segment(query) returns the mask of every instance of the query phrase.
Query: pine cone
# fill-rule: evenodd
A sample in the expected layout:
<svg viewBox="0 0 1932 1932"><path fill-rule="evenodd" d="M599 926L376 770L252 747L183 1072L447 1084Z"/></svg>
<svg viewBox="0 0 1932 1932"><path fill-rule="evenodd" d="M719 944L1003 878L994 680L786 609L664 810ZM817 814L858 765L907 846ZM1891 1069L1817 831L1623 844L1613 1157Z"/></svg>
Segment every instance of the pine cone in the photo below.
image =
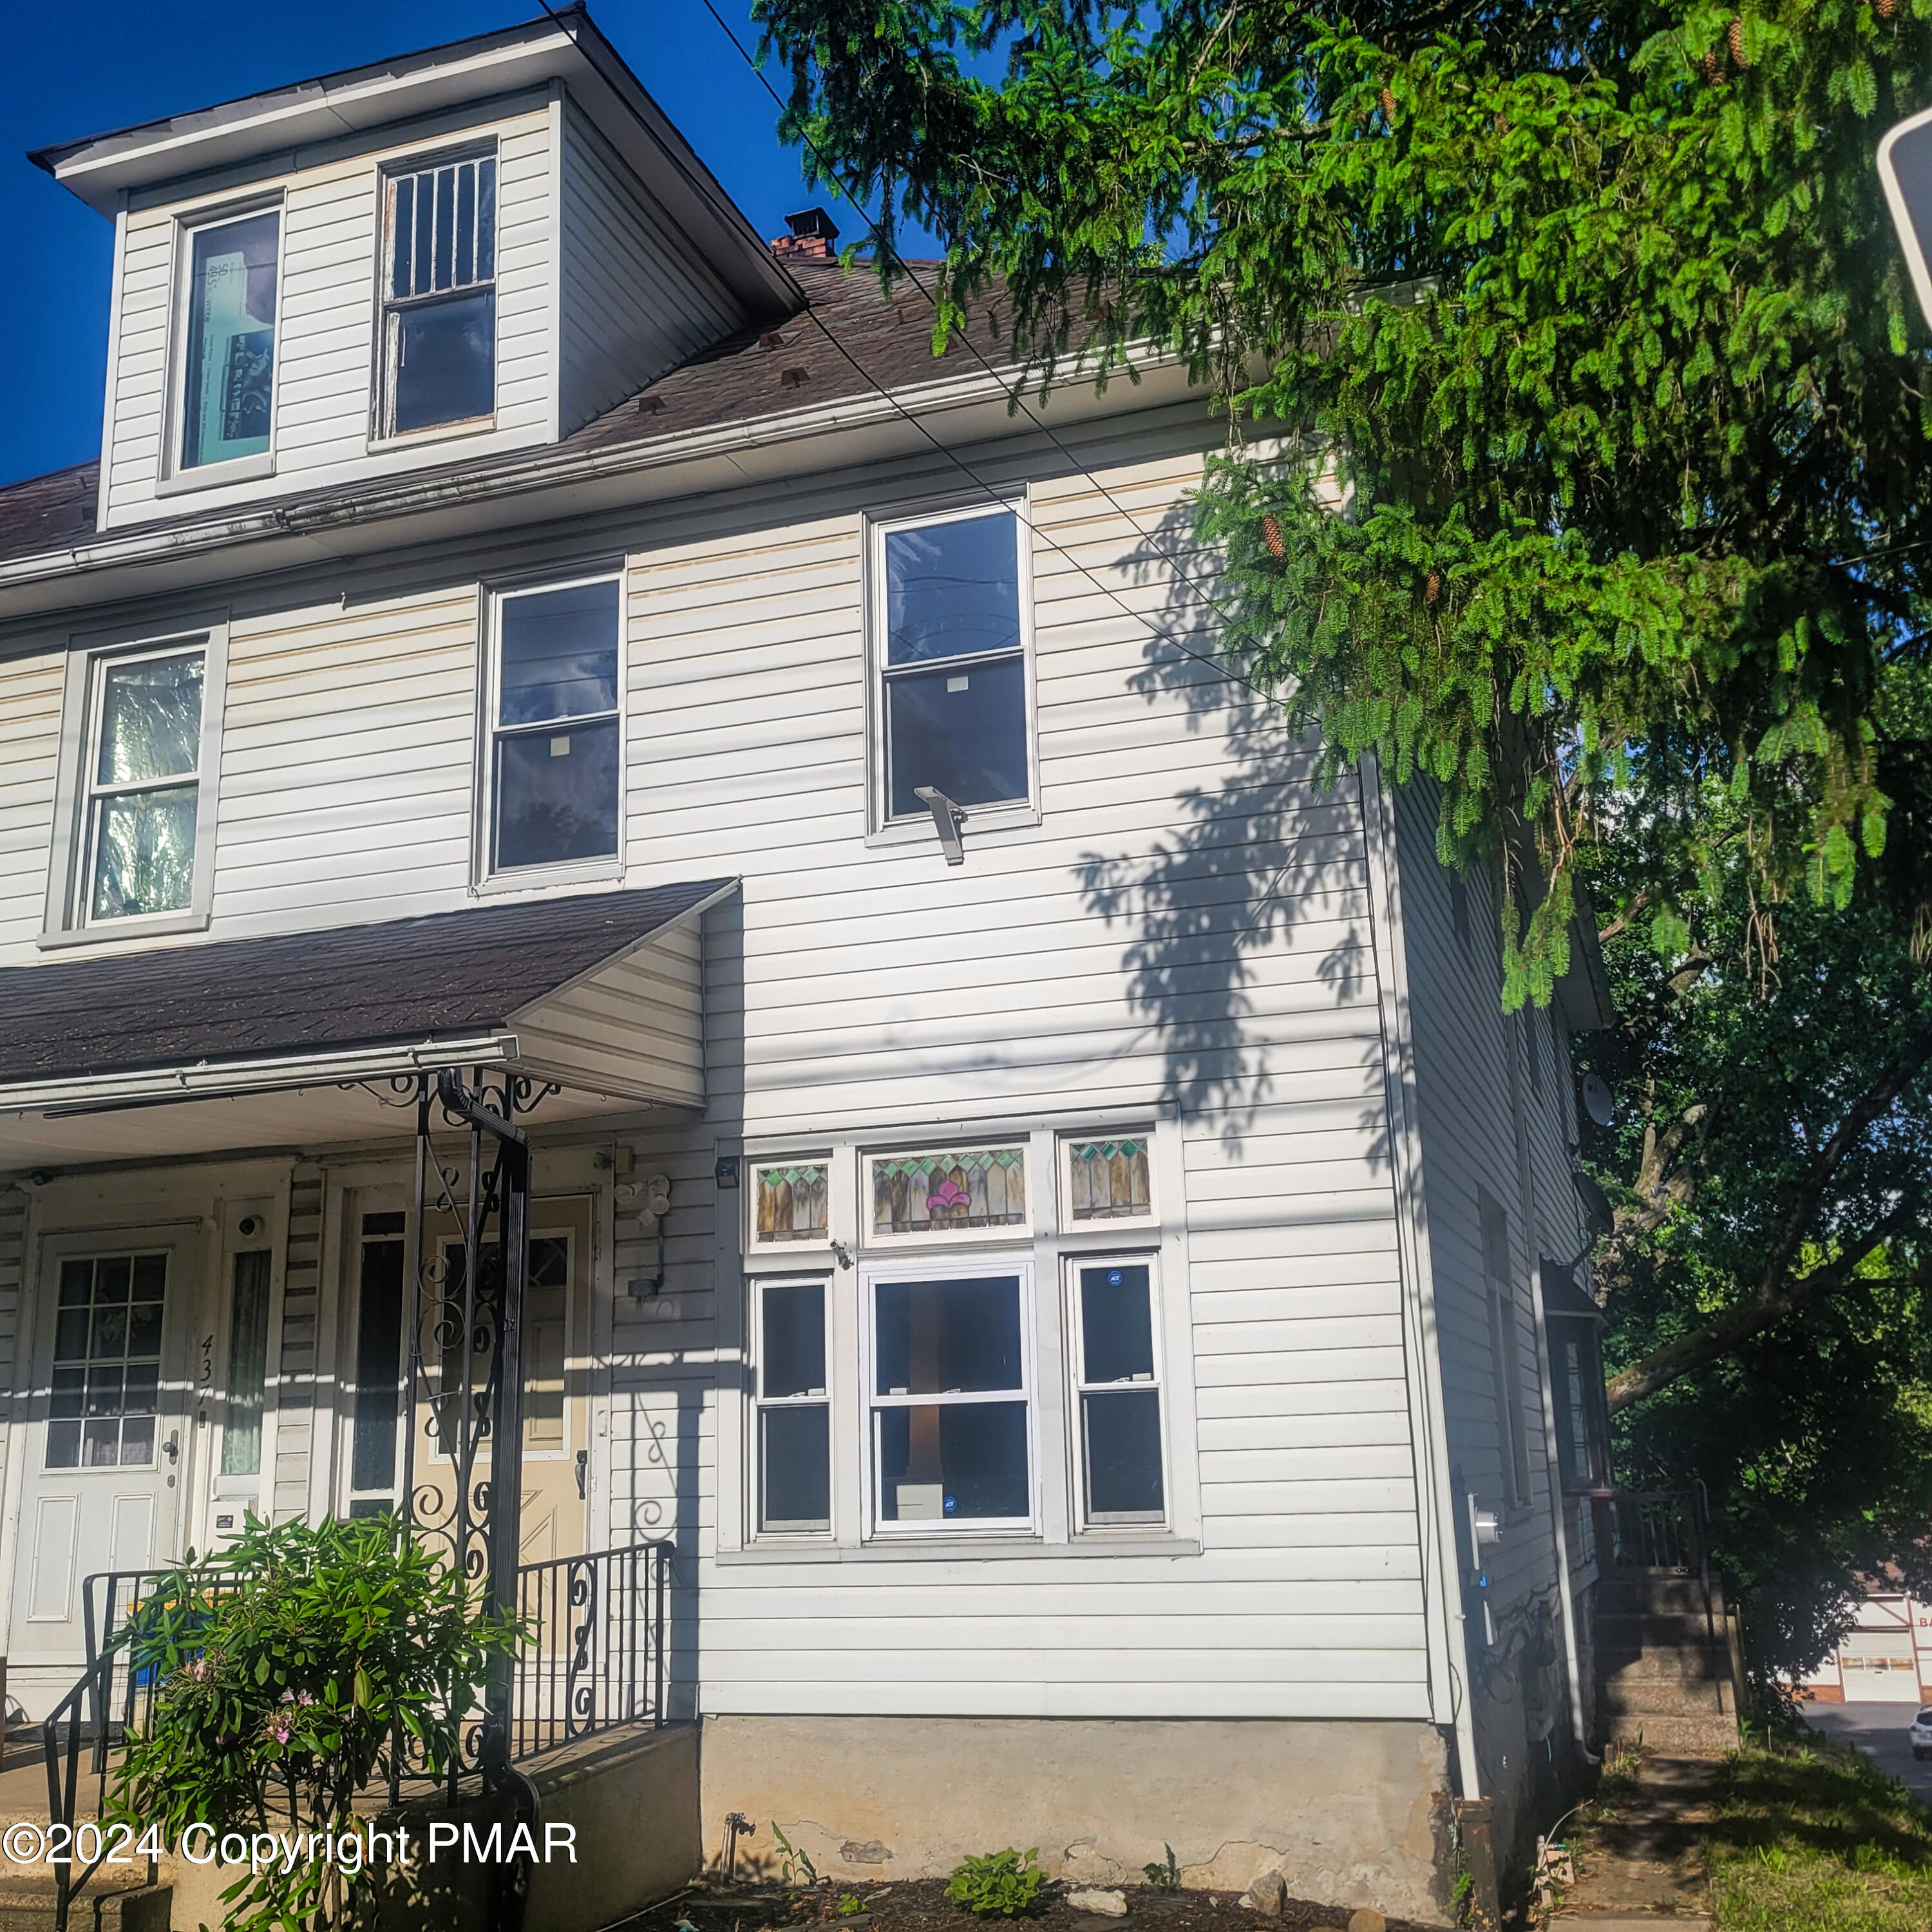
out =
<svg viewBox="0 0 1932 1932"><path fill-rule="evenodd" d="M1278 560L1285 557L1286 545L1278 521L1272 512L1265 514L1262 520L1262 530L1264 540L1271 555Z"/></svg>
<svg viewBox="0 0 1932 1932"><path fill-rule="evenodd" d="M1391 90L1385 86L1381 89L1380 99L1384 117L1391 128L1394 125L1396 113L1396 102Z"/></svg>
<svg viewBox="0 0 1932 1932"><path fill-rule="evenodd" d="M1424 601L1426 604L1432 607L1437 601L1441 590L1441 580L1439 572L1432 568L1428 572L1424 586Z"/></svg>
<svg viewBox="0 0 1932 1932"><path fill-rule="evenodd" d="M1715 86L1722 78L1723 68L1719 57L1714 50L1702 56L1697 63L1698 70L1706 83Z"/></svg>
<svg viewBox="0 0 1932 1932"><path fill-rule="evenodd" d="M1889 21L1895 16L1898 10L1898 0L1873 0L1874 14L1881 21Z"/></svg>
<svg viewBox="0 0 1932 1932"><path fill-rule="evenodd" d="M1748 69L1751 63L1746 56L1744 25L1742 16L1732 17L1727 28L1727 41L1732 59L1740 69Z"/></svg>

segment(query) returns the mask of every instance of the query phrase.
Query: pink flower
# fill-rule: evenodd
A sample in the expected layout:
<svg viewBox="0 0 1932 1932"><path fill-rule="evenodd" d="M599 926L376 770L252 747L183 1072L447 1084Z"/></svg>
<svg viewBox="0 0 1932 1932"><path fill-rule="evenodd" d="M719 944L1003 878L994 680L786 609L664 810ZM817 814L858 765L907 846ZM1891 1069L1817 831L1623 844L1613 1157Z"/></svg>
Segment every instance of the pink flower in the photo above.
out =
<svg viewBox="0 0 1932 1932"><path fill-rule="evenodd" d="M284 1744L289 1742L292 1732L286 1724L278 1724L274 1726L272 1733L278 1742Z"/></svg>

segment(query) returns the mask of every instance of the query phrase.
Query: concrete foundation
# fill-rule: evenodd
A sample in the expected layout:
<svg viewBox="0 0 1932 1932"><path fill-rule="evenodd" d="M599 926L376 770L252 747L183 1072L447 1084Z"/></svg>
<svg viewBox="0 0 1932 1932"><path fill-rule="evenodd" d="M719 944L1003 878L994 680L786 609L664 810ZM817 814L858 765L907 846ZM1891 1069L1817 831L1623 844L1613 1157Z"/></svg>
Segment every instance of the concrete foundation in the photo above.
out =
<svg viewBox="0 0 1932 1932"><path fill-rule="evenodd" d="M1279 1871L1291 1895L1348 1910L1366 1906L1434 1925L1449 1923L1443 1829L1449 1774L1444 1739L1432 1726L1395 1721L902 1718L724 1715L704 1720L701 1754L704 1844L715 1863L728 1812L744 1813L758 1828L739 1844L739 1870L776 1871L775 1820L823 1874L878 1879L944 1876L967 1855L1034 1846L1048 1872L1082 1882L1132 1883L1172 1845L1188 1886L1239 1892L1263 1872Z"/></svg>
<svg viewBox="0 0 1932 1932"><path fill-rule="evenodd" d="M525 1923L532 1932L592 1932L680 1888L699 1870L698 1731L688 1724L656 1729L625 1727L525 1764L540 1799L536 1842L544 1844L545 1826L569 1825L575 1828L574 1862L561 1855L532 1868ZM489 1924L493 1869L447 1851L434 1867L420 1853L433 1820L471 1823L484 1840L490 1823L510 1815L506 1802L478 1793L454 1805L434 1795L369 1816L377 1831L392 1828L399 1814L418 1854L407 1871L386 1871L357 1922L373 1932L476 1932ZM172 1857L163 1860L161 1880L173 1887L171 1923L178 1932L222 1925L227 1913L219 1894L239 1872Z"/></svg>

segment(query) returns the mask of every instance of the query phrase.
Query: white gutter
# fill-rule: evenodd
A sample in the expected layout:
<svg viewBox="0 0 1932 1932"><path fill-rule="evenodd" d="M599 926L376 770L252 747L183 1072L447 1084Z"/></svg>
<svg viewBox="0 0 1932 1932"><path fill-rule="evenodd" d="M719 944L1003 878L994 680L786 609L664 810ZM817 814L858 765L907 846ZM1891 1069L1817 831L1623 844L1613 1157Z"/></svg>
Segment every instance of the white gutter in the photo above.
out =
<svg viewBox="0 0 1932 1932"><path fill-rule="evenodd" d="M880 394L874 390L812 408L590 449L549 448L521 458L428 478L409 476L353 492L335 488L269 509L160 530L137 530L0 564L0 590L54 580L81 574L212 552L255 540L332 529L346 524L488 501L561 485L616 478L897 421L906 415L931 414L1012 399L1018 374L982 371ZM1180 366L1178 357L1166 355L1148 358L1147 370Z"/></svg>
<svg viewBox="0 0 1932 1932"><path fill-rule="evenodd" d="M518 1040L514 1034L493 1029L490 1032L431 1038L412 1044L396 1044L137 1070L0 1086L0 1115L38 1114L54 1118L146 1104L232 1097L302 1088L350 1084L447 1065L508 1064L518 1058Z"/></svg>

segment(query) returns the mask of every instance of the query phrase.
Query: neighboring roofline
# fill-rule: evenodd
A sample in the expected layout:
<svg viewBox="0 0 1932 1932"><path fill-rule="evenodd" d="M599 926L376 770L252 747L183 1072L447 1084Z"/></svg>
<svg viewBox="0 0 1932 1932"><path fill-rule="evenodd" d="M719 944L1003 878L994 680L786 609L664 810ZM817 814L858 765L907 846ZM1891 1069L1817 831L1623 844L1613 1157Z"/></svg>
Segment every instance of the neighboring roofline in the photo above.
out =
<svg viewBox="0 0 1932 1932"><path fill-rule="evenodd" d="M645 163L652 188L728 284L755 314L793 308L801 297L798 286L590 17L580 0L530 21L169 116L28 151L28 158L100 213L112 214L128 193L370 130L420 113L557 80L605 132Z"/></svg>

